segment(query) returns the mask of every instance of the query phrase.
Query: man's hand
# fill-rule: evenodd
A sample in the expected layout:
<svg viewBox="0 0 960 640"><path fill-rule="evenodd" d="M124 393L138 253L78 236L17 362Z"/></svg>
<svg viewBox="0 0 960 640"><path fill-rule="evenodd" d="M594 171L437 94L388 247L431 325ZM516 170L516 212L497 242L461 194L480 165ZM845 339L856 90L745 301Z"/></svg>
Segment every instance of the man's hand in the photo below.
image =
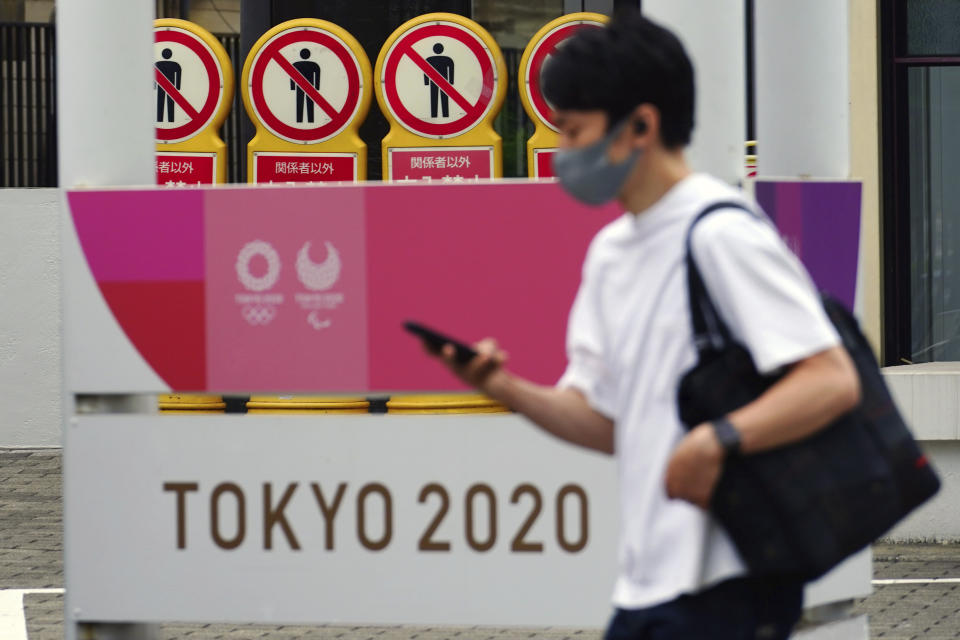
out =
<svg viewBox="0 0 960 640"><path fill-rule="evenodd" d="M497 342L490 337L472 345L479 354L466 364L459 364L455 358L456 351L453 345L447 344L438 352L427 348L428 352L440 358L456 376L471 386L486 392L496 374L503 371L502 367L507 362L507 353L499 349Z"/></svg>
<svg viewBox="0 0 960 640"><path fill-rule="evenodd" d="M704 423L691 430L681 441L673 453L668 465L665 482L668 496L674 499L682 499L706 509L722 470L724 457L724 451L717 439L711 425Z"/></svg>

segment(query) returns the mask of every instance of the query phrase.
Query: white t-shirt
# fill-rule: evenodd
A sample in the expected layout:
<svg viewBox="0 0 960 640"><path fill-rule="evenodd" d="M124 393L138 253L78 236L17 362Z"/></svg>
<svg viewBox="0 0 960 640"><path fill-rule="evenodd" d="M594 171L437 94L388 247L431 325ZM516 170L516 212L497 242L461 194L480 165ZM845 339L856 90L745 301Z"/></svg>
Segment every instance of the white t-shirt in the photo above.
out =
<svg viewBox="0 0 960 640"><path fill-rule="evenodd" d="M557 385L582 391L592 407L615 421L615 445L619 471L621 513L618 578L612 599L618 608L639 608L655 605L744 573L745 568L727 535L705 511L686 502L667 499L664 479L669 456L686 432L679 418L676 397L679 380L696 362L688 300L684 247L686 233L695 216L713 202L733 200L748 203L740 192L707 175L694 174L681 181L653 206L637 215L627 213L603 228L593 239L584 264L581 285L571 311L567 337L568 368ZM714 211L696 225L692 240L694 257L713 301L735 337L747 347L761 372L769 372L839 344L839 338L824 312L810 278L767 219L733 208Z"/></svg>

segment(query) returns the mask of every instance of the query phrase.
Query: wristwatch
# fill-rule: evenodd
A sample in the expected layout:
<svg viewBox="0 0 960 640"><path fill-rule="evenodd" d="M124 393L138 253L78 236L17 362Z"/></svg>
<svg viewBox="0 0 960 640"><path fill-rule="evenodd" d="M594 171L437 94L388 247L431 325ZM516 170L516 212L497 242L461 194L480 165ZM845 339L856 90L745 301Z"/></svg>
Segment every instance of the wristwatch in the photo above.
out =
<svg viewBox="0 0 960 640"><path fill-rule="evenodd" d="M715 434L727 457L739 455L741 446L741 438L739 432L726 417L720 417L711 422Z"/></svg>

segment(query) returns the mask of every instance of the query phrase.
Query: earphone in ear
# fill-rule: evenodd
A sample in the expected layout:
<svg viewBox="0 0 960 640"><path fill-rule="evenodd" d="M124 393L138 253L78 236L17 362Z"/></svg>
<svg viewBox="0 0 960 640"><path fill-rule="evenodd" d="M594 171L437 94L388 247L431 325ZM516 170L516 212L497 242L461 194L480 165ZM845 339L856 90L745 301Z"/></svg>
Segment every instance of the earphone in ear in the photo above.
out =
<svg viewBox="0 0 960 640"><path fill-rule="evenodd" d="M647 130L647 123L643 119L639 119L634 122L634 129L636 134L644 134Z"/></svg>

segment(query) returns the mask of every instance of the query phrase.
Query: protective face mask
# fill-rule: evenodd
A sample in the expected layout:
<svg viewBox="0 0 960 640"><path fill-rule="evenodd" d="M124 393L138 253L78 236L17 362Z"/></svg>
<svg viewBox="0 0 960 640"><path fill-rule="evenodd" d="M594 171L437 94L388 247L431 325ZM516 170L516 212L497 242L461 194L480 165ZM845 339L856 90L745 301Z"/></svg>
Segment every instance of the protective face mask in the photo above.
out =
<svg viewBox="0 0 960 640"><path fill-rule="evenodd" d="M600 205L610 201L618 195L641 153L641 149L636 149L619 164L613 164L607 157L607 151L629 122L628 118L613 128L604 138L589 146L577 149L558 150L553 157L553 169L561 184L571 196L589 205Z"/></svg>

